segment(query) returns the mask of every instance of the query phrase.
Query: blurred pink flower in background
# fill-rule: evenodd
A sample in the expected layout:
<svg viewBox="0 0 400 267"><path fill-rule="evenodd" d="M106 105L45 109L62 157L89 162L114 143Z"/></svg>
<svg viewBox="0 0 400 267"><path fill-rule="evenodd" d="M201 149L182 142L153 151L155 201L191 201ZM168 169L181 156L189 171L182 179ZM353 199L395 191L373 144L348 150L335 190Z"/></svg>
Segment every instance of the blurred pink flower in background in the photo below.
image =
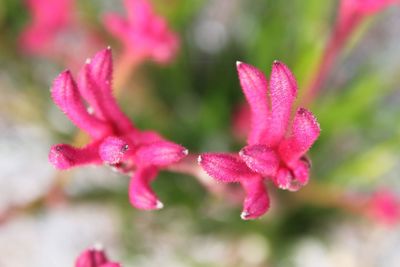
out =
<svg viewBox="0 0 400 267"><path fill-rule="evenodd" d="M308 183L310 165L304 155L318 138L320 131L319 125L313 115L307 109L299 108L296 113L290 131L289 124L294 101L297 95L297 86L295 78L288 68L282 63L275 61L273 65L269 85L265 76L261 71L250 65L238 61L237 68L241 85L251 110L251 128L247 141L248 145L241 150L239 154L207 153L200 155L199 163L209 175L222 182L240 182L246 192L243 211L241 217L245 219L254 219L265 213L269 207L269 198L264 185L265 178L272 180L278 188L292 191L296 191Z"/></svg>
<svg viewBox="0 0 400 267"><path fill-rule="evenodd" d="M341 0L339 6L338 12L335 25L320 61L316 68L315 75L311 78L311 83L307 91L307 95L304 100L304 105L308 105L312 103L318 92L321 89L341 51L350 37L361 23L370 16L375 14L394 4L400 4L400 0Z"/></svg>
<svg viewBox="0 0 400 267"><path fill-rule="evenodd" d="M69 66L72 69L78 69L78 65L82 57L99 49L104 46L101 38L96 31L79 19L76 15L76 6L74 0L27 0L27 6L31 16L31 20L26 26L20 35L19 44L22 50L28 54L47 57L57 61L62 64Z"/></svg>
<svg viewBox="0 0 400 267"><path fill-rule="evenodd" d="M158 199L150 187L150 183L155 177L161 168L177 162L187 155L187 150L183 147L163 139L159 134L153 131L139 131L119 108L112 94L111 82L113 69L111 49L107 48L97 53L92 59L87 62L80 72L77 85L69 71L62 72L54 82L52 89L52 97L57 106L61 109L76 126L91 136L93 142L82 148L77 148L64 144L55 145L51 149L49 156L50 161L57 169L67 169L77 166L89 164L104 164L109 165L123 173L133 173L130 184L129 193L131 204L137 208L149 210L162 208L162 204ZM90 106L87 110L81 98L86 100Z"/></svg>
<svg viewBox="0 0 400 267"><path fill-rule="evenodd" d="M382 189L375 192L367 201L368 202L366 211L367 215L371 217L375 221L388 225L393 225L397 224L400 220L400 199L391 191L386 189Z"/></svg>
<svg viewBox="0 0 400 267"><path fill-rule="evenodd" d="M24 50L29 53L39 53L43 52L50 47L57 35L71 24L73 23L72 12L74 8L74 0L25 0L32 17L30 24L28 24L21 35L21 45Z"/></svg>
<svg viewBox="0 0 400 267"><path fill-rule="evenodd" d="M119 267L122 266L118 263L113 262L109 261L105 253L101 248L95 248L97 247L93 248L90 248L82 252L78 258L77 259L75 265L75 267Z"/></svg>
<svg viewBox="0 0 400 267"><path fill-rule="evenodd" d="M115 14L107 14L104 19L104 23L108 31L115 37L121 41L124 47L124 55L142 60L148 58L160 63L167 63L172 60L175 56L179 47L179 39L177 35L169 29L168 25L164 18L155 14L151 3L147 0L124 0L125 6L127 13L127 19Z"/></svg>

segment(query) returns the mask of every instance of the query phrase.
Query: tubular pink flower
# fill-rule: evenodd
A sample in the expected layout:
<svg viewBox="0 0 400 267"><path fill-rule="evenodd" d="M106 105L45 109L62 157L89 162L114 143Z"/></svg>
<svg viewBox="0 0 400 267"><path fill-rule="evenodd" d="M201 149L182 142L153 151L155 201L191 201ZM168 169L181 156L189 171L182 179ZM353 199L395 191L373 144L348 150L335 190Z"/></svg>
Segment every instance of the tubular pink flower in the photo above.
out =
<svg viewBox="0 0 400 267"><path fill-rule="evenodd" d="M143 209L161 209L160 203L150 187L150 183L155 177L160 169L166 167L179 161L188 154L187 150L183 147L166 140L156 132L150 131L139 131L119 108L111 92L112 62L111 50L107 48L99 52L90 61L89 59L79 74L79 84L77 85L69 71L63 72L56 78L51 91L53 100L75 125L89 134L92 139L90 144L82 148L76 148L63 144L52 146L49 155L49 160L57 169L67 169L81 165L94 164L104 164L109 165L123 173L134 173L129 188L129 194L131 202L135 207ZM87 111L93 108L93 112ZM83 100L87 101L86 105Z"/></svg>
<svg viewBox="0 0 400 267"><path fill-rule="evenodd" d="M263 181L269 179L279 188L292 191L296 191L308 183L310 165L305 155L320 134L320 128L313 114L304 108L297 109L292 124L290 120L294 101L297 96L297 86L295 78L287 66L276 60L273 64L269 85L263 73L254 67L244 63L238 62L237 67L241 86L251 109L251 128L248 136L247 145L236 155L220 153L206 153L199 156L199 164L209 175L222 182L240 182L246 193L242 215L242 219L252 219L257 218L266 212L269 207L269 198Z"/></svg>
<svg viewBox="0 0 400 267"><path fill-rule="evenodd" d="M55 38L56 34L70 24L72 20L71 15L74 4L74 0L27 0L26 3L32 17L31 23L26 27L21 36L21 44L24 49L29 52L41 52L48 48L48 43Z"/></svg>
<svg viewBox="0 0 400 267"><path fill-rule="evenodd" d="M102 249L95 248L91 248L82 252L76 260L75 263L75 267L120 267L122 266L118 263L113 262L109 261L105 253Z"/></svg>
<svg viewBox="0 0 400 267"><path fill-rule="evenodd" d="M151 3L147 0L125 0L124 2L128 15L126 19L116 14L107 14L104 19L105 26L111 34L121 41L124 46L127 55L137 58L150 58L155 61L161 63L166 63L173 59L179 47L179 41L178 36L169 29L166 21L161 17L156 15L153 10Z"/></svg>

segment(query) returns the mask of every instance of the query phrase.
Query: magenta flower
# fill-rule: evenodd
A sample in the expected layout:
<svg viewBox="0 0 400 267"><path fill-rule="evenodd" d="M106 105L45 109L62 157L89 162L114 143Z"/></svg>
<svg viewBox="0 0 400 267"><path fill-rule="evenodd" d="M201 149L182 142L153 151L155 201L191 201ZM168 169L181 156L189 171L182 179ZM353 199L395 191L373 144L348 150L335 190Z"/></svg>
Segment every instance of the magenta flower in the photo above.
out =
<svg viewBox="0 0 400 267"><path fill-rule="evenodd" d="M43 52L47 49L51 49L51 45L57 34L68 26L72 21L72 16L71 18L72 10L74 5L73 0L27 0L27 5L32 17L31 22L25 29L22 34L20 39L21 45L27 52L34 53Z"/></svg>
<svg viewBox="0 0 400 267"><path fill-rule="evenodd" d="M157 133L152 131L139 131L119 108L112 94L111 83L113 69L111 50L107 48L97 53L92 59L87 61L78 76L77 84L69 71L62 72L55 80L51 92L53 100L57 106L61 109L76 126L91 136L91 143L82 148L76 148L66 144L59 144L52 147L49 154L49 161L58 169L67 169L78 166L90 164L106 164L123 173L133 173L129 188L129 196L131 204L137 208L148 210L162 208L162 204L158 199L150 187L150 183L154 180L160 168L166 167L171 164L176 163L188 154L187 150L183 147L166 140ZM88 103L88 109L83 102L82 98Z"/></svg>
<svg viewBox="0 0 400 267"><path fill-rule="evenodd" d="M237 154L213 153L206 153L199 156L199 163L209 175L222 182L239 182L245 190L246 195L241 218L246 219L252 219L257 218L264 214L269 208L269 198L264 184L264 180L270 180L279 188L294 191L298 190L308 182L310 165L305 155L320 134L320 128L312 113L300 107L296 112L290 127L290 120L293 104L297 94L296 80L288 68L282 63L275 61L273 65L269 85L265 76L261 71L250 65L238 61L237 68L241 86L251 110L251 127L246 146Z"/></svg>
<svg viewBox="0 0 400 267"><path fill-rule="evenodd" d="M126 19L116 14L109 14L105 16L104 23L109 32L123 43L125 50L125 54L131 57L144 59L145 58L150 58L159 63L166 63L174 57L179 47L179 41L178 36L169 29L166 21L161 17L156 15L153 10L151 3L147 0L126 0L124 1L128 16Z"/></svg>
<svg viewBox="0 0 400 267"><path fill-rule="evenodd" d="M387 225L394 225L400 222L400 200L392 191L388 190L381 189L373 194L367 201L368 202L366 212L370 217L376 221L383 223Z"/></svg>
<svg viewBox="0 0 400 267"><path fill-rule="evenodd" d="M120 267L122 266L118 263L113 262L109 261L105 253L102 249L95 248L91 248L82 252L76 260L75 265L75 267Z"/></svg>

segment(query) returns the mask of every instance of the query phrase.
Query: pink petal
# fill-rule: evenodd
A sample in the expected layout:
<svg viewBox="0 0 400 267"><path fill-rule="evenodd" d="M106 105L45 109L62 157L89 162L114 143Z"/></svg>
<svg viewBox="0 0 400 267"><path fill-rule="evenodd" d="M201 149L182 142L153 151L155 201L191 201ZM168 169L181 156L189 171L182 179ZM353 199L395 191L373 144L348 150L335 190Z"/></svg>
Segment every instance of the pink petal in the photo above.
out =
<svg viewBox="0 0 400 267"><path fill-rule="evenodd" d="M255 175L238 156L229 154L219 153L204 153L199 156L198 161L200 165L204 170L207 174L219 181L224 182L238 182L247 177Z"/></svg>
<svg viewBox="0 0 400 267"><path fill-rule="evenodd" d="M246 195L243 206L243 210L241 216L242 220L247 220L254 219L258 218L268 211L270 204L269 197L264 184L262 176L255 176L249 179L244 179L240 182L245 190Z"/></svg>
<svg viewBox="0 0 400 267"><path fill-rule="evenodd" d="M138 168L133 176L130 181L129 190L129 195L130 203L135 207L139 209L146 210L151 210L160 209L164 206L159 200L151 188L150 184L155 178L158 173L158 169L154 167L149 167L145 168Z"/></svg>
<svg viewBox="0 0 400 267"><path fill-rule="evenodd" d="M287 66L280 62L276 61L273 64L270 80L271 113L272 113L268 128L264 138L264 143L272 147L276 146L284 136L286 132L290 117L293 103L297 94L297 85L294 77Z"/></svg>
<svg viewBox="0 0 400 267"><path fill-rule="evenodd" d="M82 94L93 107L98 115L112 124L117 134L125 134L134 132L137 133L137 131L132 123L126 115L120 109L112 93L111 81L112 77L112 71L113 67L111 49L107 48L97 53L93 58L87 62L82 71L80 77L80 84L82 88Z"/></svg>
<svg viewBox="0 0 400 267"><path fill-rule="evenodd" d="M127 35L129 31L129 25L127 21L119 16L120 15L112 14L108 14L104 16L103 21L106 28L111 34L120 39L127 39Z"/></svg>
<svg viewBox="0 0 400 267"><path fill-rule="evenodd" d="M96 249L92 248L94 249L88 249L81 253L81 254L77 259L75 263L75 267L100 267L107 263L108 261L106 256L103 250Z"/></svg>
<svg viewBox="0 0 400 267"><path fill-rule="evenodd" d="M90 164L101 164L102 162L99 156L98 151L98 144L99 143L95 142L83 148L76 148L66 144L60 144L52 146L50 150L48 158L50 163L58 169L63 170L78 166Z"/></svg>
<svg viewBox="0 0 400 267"><path fill-rule="evenodd" d="M388 225L394 225L400 221L400 202L398 197L392 191L385 189L381 189L374 194L369 201L367 209L367 213L374 219L379 222L384 223Z"/></svg>
<svg viewBox="0 0 400 267"><path fill-rule="evenodd" d="M273 180L276 186L280 188L280 189L292 191L297 191L303 187L308 183L309 179L309 171L310 167L309 163L303 160L298 160L290 170L287 168L283 167L279 169L276 176Z"/></svg>
<svg viewBox="0 0 400 267"><path fill-rule="evenodd" d="M135 151L134 158L136 164L142 166L148 166L152 165L157 166L166 166L170 164L175 163L179 161L183 158L188 155L188 150L181 146L171 142L165 141L160 141L141 146Z"/></svg>
<svg viewBox="0 0 400 267"><path fill-rule="evenodd" d="M83 130L95 138L100 138L106 134L109 130L108 126L103 122L89 114L86 109L82 102L76 85L69 71L65 71L60 74L55 80L53 84L51 92L53 100L58 107L62 110L77 127Z"/></svg>
<svg viewBox="0 0 400 267"><path fill-rule="evenodd" d="M290 137L282 142L279 148L279 152L283 160L289 165L291 165L291 163L296 161L306 153L317 139L320 133L320 128L318 123L316 119L311 112L305 109L301 108L296 113L292 127L292 132Z"/></svg>
<svg viewBox="0 0 400 267"><path fill-rule="evenodd" d="M125 0L124 3L125 6L127 11L130 23L134 25L137 25L138 28L143 28L148 23L150 19L154 16L151 4L148 0Z"/></svg>
<svg viewBox="0 0 400 267"><path fill-rule="evenodd" d="M279 159L276 153L270 148L265 145L251 145L243 148L239 153L241 158L247 165L251 170L265 177L270 177L275 176L279 166Z"/></svg>
<svg viewBox="0 0 400 267"><path fill-rule="evenodd" d="M130 147L127 141L120 138L111 136L112 137L107 137L100 145L99 150L99 154L102 160L108 164L112 165L120 163L123 161L129 152Z"/></svg>
<svg viewBox="0 0 400 267"><path fill-rule="evenodd" d="M241 62L237 62L237 69L242 89L249 104L251 109L251 129L250 134L248 138L248 144L254 144L259 143L261 135L266 127L267 127L269 114L267 100L267 80L265 76L261 71L254 67L250 65Z"/></svg>

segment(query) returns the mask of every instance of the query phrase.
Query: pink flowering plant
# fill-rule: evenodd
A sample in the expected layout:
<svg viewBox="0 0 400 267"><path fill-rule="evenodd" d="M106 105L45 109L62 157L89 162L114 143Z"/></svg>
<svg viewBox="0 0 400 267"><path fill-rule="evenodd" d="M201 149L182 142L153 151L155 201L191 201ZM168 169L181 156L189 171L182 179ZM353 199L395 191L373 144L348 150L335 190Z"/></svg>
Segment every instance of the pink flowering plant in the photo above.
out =
<svg viewBox="0 0 400 267"><path fill-rule="evenodd" d="M320 134L320 129L318 123L312 113L302 107L296 111L292 124L290 120L294 101L297 95L297 86L295 78L287 66L280 62L274 61L269 83L264 74L255 67L241 62L236 63L240 82L244 93L251 109L251 129L247 139L247 145L237 154L213 153L205 153L199 156L199 163L209 175L222 182L240 182L246 193L241 219L254 219L260 217L269 209L270 201L264 184L264 180L270 180L280 189L296 191L308 183L310 163L305 155Z"/></svg>
<svg viewBox="0 0 400 267"><path fill-rule="evenodd" d="M166 140L155 131L139 131L119 108L112 94L112 75L113 69L111 49L107 48L97 53L92 59L88 59L79 73L77 83L68 70L61 73L54 81L51 92L53 101L78 128L90 135L91 143L82 148L78 148L65 144L59 144L52 147L49 156L50 162L57 168L63 170L87 164L103 164L108 165L121 172L132 176L129 188L129 198L132 205L140 209L150 210L162 208L162 204L151 189L150 184L155 178L159 169L179 161L189 153L186 148ZM89 106L85 106L84 99Z"/></svg>
<svg viewBox="0 0 400 267"><path fill-rule="evenodd" d="M48 0L4 0L0 5L1 62L0 87L0 249L6 255L0 259L0 266L47 266L108 267L135 266L286 266L337 265L337 254L357 266L378 262L382 266L400 262L396 246L389 248L397 235L400 216L399 164L400 160L398 71L400 0L265 1L242 1L126 0L104 1ZM97 246L86 248L99 241L111 248L108 254ZM342 238L347 245L349 237L356 250L341 246ZM266 73L254 66L267 66L272 62L272 69Z"/></svg>

